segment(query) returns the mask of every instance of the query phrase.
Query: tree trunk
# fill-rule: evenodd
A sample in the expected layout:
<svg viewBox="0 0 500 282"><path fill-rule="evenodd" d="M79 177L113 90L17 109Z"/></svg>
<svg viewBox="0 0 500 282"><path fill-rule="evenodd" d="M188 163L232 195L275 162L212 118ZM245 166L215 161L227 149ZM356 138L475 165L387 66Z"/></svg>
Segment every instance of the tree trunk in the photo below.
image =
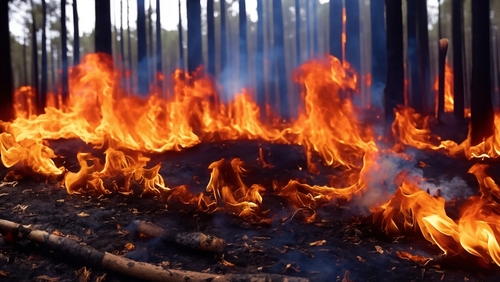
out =
<svg viewBox="0 0 500 282"><path fill-rule="evenodd" d="M150 83L154 80L155 74L154 76L155 71L154 56L153 45L154 47L153 36L153 32L152 13L151 1L149 2L148 17L148 48L148 56L147 54L148 62L148 86L152 84Z"/></svg>
<svg viewBox="0 0 500 282"><path fill-rule="evenodd" d="M311 25L311 21L310 16L311 18L310 5L310 1L308 0L306 0L305 6L306 24L306 40L307 58L308 60L311 56L312 58L312 41L311 37L312 37Z"/></svg>
<svg viewBox="0 0 500 282"><path fill-rule="evenodd" d="M63 103L65 106L69 97L68 78L68 69L67 46L67 40L66 17L66 0L61 0L61 50L62 56L61 61L62 59L62 76L61 80L62 86L62 95Z"/></svg>
<svg viewBox="0 0 500 282"><path fill-rule="evenodd" d="M119 29L120 35L119 50L120 54L119 55L121 63L121 69L122 77L125 78L125 56L124 45L124 41L123 14L123 0L120 0L120 31Z"/></svg>
<svg viewBox="0 0 500 282"><path fill-rule="evenodd" d="M266 90L264 80L264 25L263 0L257 0L257 13L258 17L257 28L257 42L255 59L256 59L255 65L256 75L256 90L257 102L261 111L261 117L264 116L266 107Z"/></svg>
<svg viewBox="0 0 500 282"><path fill-rule="evenodd" d="M187 0L187 6L188 36L188 72L194 72L199 67L203 65L202 50L201 18L201 7L200 0Z"/></svg>
<svg viewBox="0 0 500 282"><path fill-rule="evenodd" d="M57 56L58 53L56 48L58 48L56 46L51 44L50 56L51 72L51 90L56 96L58 89L57 84L58 82L56 78L57 68L57 63L54 57Z"/></svg>
<svg viewBox="0 0 500 282"><path fill-rule="evenodd" d="M37 33L36 23L34 10L34 6L33 1L31 1L32 13L32 38L31 42L32 48L32 59L31 57L32 65L32 86L34 90L35 97L38 97L40 95L39 80L38 60L37 39L36 33ZM10 43L10 38L9 41Z"/></svg>
<svg viewBox="0 0 500 282"><path fill-rule="evenodd" d="M179 60L180 60L179 64L181 69L184 69L184 57L183 38L183 29L182 25L181 8L181 1L179 0L178 3L178 16L179 20L178 24L179 42Z"/></svg>
<svg viewBox="0 0 500 282"><path fill-rule="evenodd" d="M79 20L77 8L77 0L73 0L72 11L73 9L73 18L74 38L74 49L73 47L74 64L75 66L79 64L80 56L79 32ZM122 36L119 38L123 38Z"/></svg>
<svg viewBox="0 0 500 282"><path fill-rule="evenodd" d="M213 76L215 76L215 34L214 11L214 0L207 0L207 31L208 63L207 72Z"/></svg>
<svg viewBox="0 0 500 282"><path fill-rule="evenodd" d="M445 92L445 74L446 56L448 48L448 39L444 38L439 40L438 67L438 109L437 113L438 121L442 122L442 115L444 114Z"/></svg>
<svg viewBox="0 0 500 282"><path fill-rule="evenodd" d="M41 45L42 50L41 57L41 85L40 94L37 98L38 110L39 113L44 113L45 105L46 107L47 93L48 72L47 65L47 52L46 43L47 39L46 32L46 1L42 0L42 47Z"/></svg>
<svg viewBox="0 0 500 282"><path fill-rule="evenodd" d="M246 7L245 0L239 0L239 85L242 87L247 84L248 68L248 63L247 56L248 58L247 43L247 26Z"/></svg>
<svg viewBox="0 0 500 282"><path fill-rule="evenodd" d="M319 51L319 47L318 46L319 42L318 33L318 19L317 1L319 0L313 0L312 3L312 33L313 31L312 38L312 52L313 56L318 55ZM352 0L351 1L347 1L350 2L354 0Z"/></svg>
<svg viewBox="0 0 500 282"><path fill-rule="evenodd" d="M453 0L452 5L452 37L453 59L453 64L454 80L453 84L454 98L454 114L456 119L460 120L460 121L464 119L464 84L463 63L462 59L463 53L462 45L463 35L463 0Z"/></svg>
<svg viewBox="0 0 500 282"><path fill-rule="evenodd" d="M397 105L404 104L404 73L403 50L403 31L402 8L402 0L385 0L387 36L386 41L388 58L388 70L386 84L384 91L384 105L386 121L386 124L391 124L394 119L394 109Z"/></svg>
<svg viewBox="0 0 500 282"><path fill-rule="evenodd" d="M162 64L162 59L163 61L162 54L162 46L161 41L162 35L161 37L162 30L161 23L160 2L160 0L156 0L156 71L161 74L163 73Z"/></svg>
<svg viewBox="0 0 500 282"><path fill-rule="evenodd" d="M129 1L131 0L127 0L127 44L128 64L128 78L127 76L128 84L128 89L130 93L134 87L134 83L132 73L133 68L132 59L131 37L130 20L130 12Z"/></svg>
<svg viewBox="0 0 500 282"><path fill-rule="evenodd" d="M144 95L148 93L148 71L147 48L146 30L145 7L145 0L137 0L137 54L138 66L137 64L138 87L138 94Z"/></svg>
<svg viewBox="0 0 500 282"><path fill-rule="evenodd" d="M221 15L220 24L220 39L221 41L220 46L221 52L220 50L221 62L221 72L224 72L225 69L227 64L227 47L226 16L226 12L225 1L220 1L220 17Z"/></svg>
<svg viewBox="0 0 500 282"><path fill-rule="evenodd" d="M2 62L0 65L0 120L5 121L10 121L14 118L13 103L13 89L12 80L13 76L12 72L10 40L9 23L9 12L8 1L0 1L0 38L3 43L0 46L0 53L3 57ZM0 132L4 130L0 125Z"/></svg>
<svg viewBox="0 0 500 282"><path fill-rule="evenodd" d="M98 53L100 52L112 55L112 41L111 12L111 7L110 0L98 0L95 4L95 15L96 19L95 38L95 52Z"/></svg>
<svg viewBox="0 0 500 282"><path fill-rule="evenodd" d="M284 34L283 17L282 4L281 0L273 0L273 30L274 36L273 53L274 55L272 59L273 65L273 69L276 70L277 79L274 81L278 81L278 92L274 95L277 99L279 97L278 101L279 105L271 105L274 107L278 106L279 107L276 112L280 114L283 119L288 120L290 116L289 113L288 92L287 89L286 72L284 48Z"/></svg>
<svg viewBox="0 0 500 282"><path fill-rule="evenodd" d="M330 0L329 9L329 36L330 54L342 61L342 25L343 25L342 21L343 7L342 0ZM385 49L385 43L384 46Z"/></svg>
<svg viewBox="0 0 500 282"><path fill-rule="evenodd" d="M385 17L385 13L384 0L371 0L370 4L371 26L371 45L372 49L371 56L372 67L371 72L371 89L372 101L381 101L383 86L385 85L385 81L387 74L387 57L386 40Z"/></svg>
<svg viewBox="0 0 500 282"><path fill-rule="evenodd" d="M418 69L417 36L417 28L416 24L417 20L416 13L417 0L407 0L407 33L408 55L407 53L408 59L407 67L409 67L410 78L409 80L410 88L411 106L418 112L422 112L422 99L420 91L420 85Z"/></svg>
<svg viewBox="0 0 500 282"><path fill-rule="evenodd" d="M25 34L23 38L22 57L23 55L23 85L28 85L28 77L27 58L26 48L27 42L27 35ZM10 41L9 42L10 44Z"/></svg>
<svg viewBox="0 0 500 282"><path fill-rule="evenodd" d="M360 13L359 0L351 0L345 1L346 19L346 41L345 52L346 60L355 71L359 73L361 70L361 59L360 36Z"/></svg>
<svg viewBox="0 0 500 282"><path fill-rule="evenodd" d="M296 64L297 66L301 64L302 63L301 54L301 47L300 24L301 20L300 11L300 2L299 0L295 0L295 33L296 53Z"/></svg>
<svg viewBox="0 0 500 282"><path fill-rule="evenodd" d="M417 16L417 42L418 64L418 73L420 87L420 91L422 99L422 111L426 113L430 112L429 102L428 99L432 97L429 95L430 67L429 42L428 27L427 0L417 0L416 18Z"/></svg>
<svg viewBox="0 0 500 282"><path fill-rule="evenodd" d="M490 8L489 1L484 0L482 1L472 1L472 34L473 38L472 43L472 68L471 91L472 95L471 100L471 145L476 145L494 133L494 116L491 98L490 58Z"/></svg>

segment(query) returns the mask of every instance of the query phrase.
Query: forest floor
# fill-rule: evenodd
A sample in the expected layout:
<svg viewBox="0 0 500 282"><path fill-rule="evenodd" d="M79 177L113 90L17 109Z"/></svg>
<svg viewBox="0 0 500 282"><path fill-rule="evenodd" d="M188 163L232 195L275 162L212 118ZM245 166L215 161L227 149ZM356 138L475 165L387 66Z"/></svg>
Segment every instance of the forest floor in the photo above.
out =
<svg viewBox="0 0 500 282"><path fill-rule="evenodd" d="M264 195L263 209L268 220L259 221L223 212L205 213L190 205L168 202L167 195L124 195L117 193L103 196L68 194L58 180L31 178L20 180L15 187L8 185L0 187L0 218L72 238L94 248L138 261L143 261L169 268L221 274L241 273L246 274L270 273L307 278L315 281L500 281L500 268L493 264L485 266L467 254L447 258L438 247L428 242L419 234L406 234L396 237L382 233L379 226L373 224L370 213L352 203L333 203L319 209L314 223L305 223L302 211L295 213L283 199L271 193ZM180 152L170 152L151 156L151 165L162 162L161 172L168 186L187 185L195 195L204 190L210 177L209 164L218 159L240 157L244 162L248 172L244 179L247 185L258 183L271 188L273 181L287 182L292 176L323 185L326 179L301 169L307 167L305 155L301 146L267 144L256 141L240 141L202 144ZM0 276L2 281L129 281L134 279L76 260L32 242L24 241L13 243L0 237ZM225 239L228 244L223 253L216 254L190 250L175 244L139 236L131 223L135 220L149 221L165 229L175 228L180 232L200 232ZM477 181L467 171L474 161L451 158L437 152L417 152L418 159L427 165L421 168L426 178L434 178L460 176L475 193L478 189ZM72 171L78 170L76 159L70 156L76 151L95 150L77 140L51 142L56 154L65 156L65 166ZM404 252L430 259L425 265L400 258L396 252ZM274 168L263 168L257 161L259 148L263 149ZM500 171L500 164L491 163L491 171ZM84 266L91 273L87 279L82 274ZM4 168L0 168L1 178L9 171ZM455 206L449 206L450 214L457 210Z"/></svg>

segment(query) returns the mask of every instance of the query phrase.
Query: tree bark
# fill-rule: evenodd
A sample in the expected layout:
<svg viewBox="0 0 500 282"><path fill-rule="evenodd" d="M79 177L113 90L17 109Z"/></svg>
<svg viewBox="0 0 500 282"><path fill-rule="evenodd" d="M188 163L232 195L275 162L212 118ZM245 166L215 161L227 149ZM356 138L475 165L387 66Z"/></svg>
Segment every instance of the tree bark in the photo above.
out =
<svg viewBox="0 0 500 282"><path fill-rule="evenodd" d="M297 66L301 64L302 63L301 54L301 46L300 25L301 20L300 11L300 2L299 0L295 0L295 34L296 54L296 64Z"/></svg>
<svg viewBox="0 0 500 282"><path fill-rule="evenodd" d="M161 43L162 38L161 33L162 33L161 20L160 0L156 0L156 71L161 74L163 73L162 62L163 61L162 54L162 41Z"/></svg>
<svg viewBox="0 0 500 282"><path fill-rule="evenodd" d="M200 0L187 0L187 6L188 36L188 72L194 72L199 67L203 65L202 50L201 18L201 7Z"/></svg>
<svg viewBox="0 0 500 282"><path fill-rule="evenodd" d="M214 11L214 0L207 0L207 36L208 58L208 64L207 69L208 73L214 76L216 75L215 70L216 59L215 58L215 34Z"/></svg>
<svg viewBox="0 0 500 282"><path fill-rule="evenodd" d="M454 100L454 114L456 119L460 121L464 120L464 84L463 61L462 62L463 54L462 44L463 36L463 0L453 0L452 5L452 37L453 59L453 64L454 80L453 84Z"/></svg>
<svg viewBox="0 0 500 282"><path fill-rule="evenodd" d="M40 95L37 96L38 113L43 113L46 105L47 95L48 72L47 59L47 51L46 44L47 40L46 29L46 20L47 16L46 15L47 11L46 6L46 1L42 0L42 43L41 50L42 48L41 59L41 82Z"/></svg>
<svg viewBox="0 0 500 282"><path fill-rule="evenodd" d="M128 71L128 75L127 79L128 83L128 89L130 93L134 87L132 72L133 67L132 62L132 56L131 39L130 18L130 12L129 1L131 0L127 0L127 49Z"/></svg>
<svg viewBox="0 0 500 282"><path fill-rule="evenodd" d="M148 15L148 35L148 56L147 54L148 62L148 86L152 84L150 83L154 80L155 74L154 76L155 72L154 53L153 48L154 44L153 39L153 30L152 13L151 1L149 2Z"/></svg>
<svg viewBox="0 0 500 282"><path fill-rule="evenodd" d="M37 41L37 37L36 35L37 31L35 15L34 10L34 5L33 0L31 2L32 12L31 10L32 16L32 38L31 43L32 51L32 55L31 59L32 63L31 65L32 69L32 86L34 90L35 97L38 97L40 93L39 82L38 56ZM10 39L9 37L9 41L10 43ZM63 38L63 36L60 37ZM61 28L62 30L62 25Z"/></svg>
<svg viewBox="0 0 500 282"><path fill-rule="evenodd" d="M420 91L420 85L418 69L417 34L417 25L416 8L418 0L407 0L407 39L408 49L407 53L408 59L407 67L409 67L410 78L409 80L410 88L411 105L417 112L421 113L423 109L422 108L422 99Z"/></svg>
<svg viewBox="0 0 500 282"><path fill-rule="evenodd" d="M3 57L2 62L0 65L0 120L5 121L10 121L14 118L13 103L13 89L12 80L13 76L12 72L10 40L9 23L9 12L8 1L0 1L0 38L3 43L0 46L0 53ZM0 132L4 130L0 127Z"/></svg>
<svg viewBox="0 0 500 282"><path fill-rule="evenodd" d="M383 86L385 85L385 81L387 74L387 57L386 40L385 17L385 13L384 0L371 0L370 5L371 27L371 45L372 49L371 54L371 60L372 64L371 73L371 89L372 101L381 101ZM375 96L379 98L374 99Z"/></svg>
<svg viewBox="0 0 500 282"><path fill-rule="evenodd" d="M258 17L257 28L257 42L255 59L256 81L256 88L257 104L259 105L261 117L263 117L265 113L266 105L266 90L264 80L264 25L263 0L257 0L257 13Z"/></svg>
<svg viewBox="0 0 500 282"><path fill-rule="evenodd" d="M312 41L311 36L312 38L311 24L310 1L308 0L306 0L305 6L306 24L306 44L307 58L308 60L311 56L312 58Z"/></svg>
<svg viewBox="0 0 500 282"><path fill-rule="evenodd" d="M490 6L488 0L480 0L471 2L472 10L472 67L471 90L471 145L476 145L492 135L494 132L494 116L491 98L490 58Z"/></svg>
<svg viewBox="0 0 500 282"><path fill-rule="evenodd" d="M61 0L61 47L62 75L61 79L62 91L62 97L63 103L65 106L69 98L68 75L68 68L67 45L67 40L66 17L66 0Z"/></svg>
<svg viewBox="0 0 500 282"><path fill-rule="evenodd" d="M417 22L417 42L418 64L418 72L420 91L422 99L422 111L426 113L430 111L429 103L428 99L430 98L429 92L430 70L429 42L428 27L427 0L416 0L417 2L416 12Z"/></svg>
<svg viewBox="0 0 500 282"><path fill-rule="evenodd" d="M247 60L248 55L247 44L247 26L246 7L245 0L239 0L239 83L241 87L245 86L247 84L248 68L248 58Z"/></svg>
<svg viewBox="0 0 500 282"><path fill-rule="evenodd" d="M181 69L184 69L184 57L183 38L183 29L182 25L181 8L181 1L179 0L178 3L178 16L179 20L178 25L179 42L178 48L179 46L179 64Z"/></svg>
<svg viewBox="0 0 500 282"><path fill-rule="evenodd" d="M342 0L330 0L329 9L329 36L330 50L330 54L342 61L342 24L343 26L342 19L343 9Z"/></svg>
<svg viewBox="0 0 500 282"><path fill-rule="evenodd" d="M361 59L360 36L360 19L359 17L360 13L359 0L349 0L345 2L346 18L346 41L345 52L346 60L355 71L359 73L361 70Z"/></svg>
<svg viewBox="0 0 500 282"><path fill-rule="evenodd" d="M98 0L95 4L95 15L96 19L95 38L95 52L98 53L100 52L112 55L112 41L111 12L111 7L110 0Z"/></svg>
<svg viewBox="0 0 500 282"><path fill-rule="evenodd" d="M79 32L79 19L77 7L77 0L73 0L72 10L73 14L73 18L74 38L74 49L73 47L74 64L75 66L79 64L80 58L80 53ZM121 33L120 39L122 40L122 35Z"/></svg>
<svg viewBox="0 0 500 282"><path fill-rule="evenodd" d="M277 99L278 105L274 104L273 107L279 106L276 111L283 119L288 120L290 116L289 112L288 93L287 89L286 72L284 49L284 34L283 17L282 4L281 0L273 0L273 31L274 37L272 65L274 66L273 68L278 73L275 73L278 84L278 92L274 95Z"/></svg>
<svg viewBox="0 0 500 282"><path fill-rule="evenodd" d="M124 40L124 32L123 23L124 25L123 18L123 0L120 0L120 31L119 29L120 35L119 50L120 54L119 55L121 63L121 73L124 80L126 72L125 69L125 59Z"/></svg>
<svg viewBox="0 0 500 282"><path fill-rule="evenodd" d="M221 42L220 43L220 59L221 61L220 66L221 70L220 68L221 73L224 72L227 64L227 43L226 22L226 10L225 1L220 1L220 37Z"/></svg>
<svg viewBox="0 0 500 282"><path fill-rule="evenodd" d="M439 40L439 45L438 64L439 62L438 71L438 107L437 115L438 121L442 122L442 115L444 114L445 92L445 72L446 56L448 48L448 39L443 38Z"/></svg>
<svg viewBox="0 0 500 282"><path fill-rule="evenodd" d="M404 74L403 51L403 31L402 8L402 0L385 0L386 14L387 39L386 37L388 60L388 68L386 84L384 91L384 104L386 124L391 124L394 119L394 109L397 105L404 104Z"/></svg>
<svg viewBox="0 0 500 282"><path fill-rule="evenodd" d="M137 0L137 57L138 63L137 67L138 89L138 93L145 96L148 92L148 68L147 47L146 28L145 5L145 0Z"/></svg>
<svg viewBox="0 0 500 282"><path fill-rule="evenodd" d="M312 33L313 31L312 38L312 52L313 56L314 56L318 55L319 51L319 46L318 48L319 43L318 34L318 19L317 1L319 0L313 0L312 3ZM355 0L351 0L350 2L354 1Z"/></svg>

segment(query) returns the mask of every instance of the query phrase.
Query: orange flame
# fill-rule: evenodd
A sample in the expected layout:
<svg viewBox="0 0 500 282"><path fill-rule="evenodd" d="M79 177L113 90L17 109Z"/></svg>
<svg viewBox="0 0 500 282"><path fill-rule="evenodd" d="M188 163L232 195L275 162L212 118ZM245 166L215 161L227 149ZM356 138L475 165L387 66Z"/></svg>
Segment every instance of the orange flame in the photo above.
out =
<svg viewBox="0 0 500 282"><path fill-rule="evenodd" d="M446 61L445 68L445 78L444 83L445 81L444 90L444 111L447 112L453 112L454 108L454 90L453 92L454 75L453 70L450 65ZM438 104L439 79L438 75L436 75L433 86L434 92L435 90L435 94L436 108Z"/></svg>

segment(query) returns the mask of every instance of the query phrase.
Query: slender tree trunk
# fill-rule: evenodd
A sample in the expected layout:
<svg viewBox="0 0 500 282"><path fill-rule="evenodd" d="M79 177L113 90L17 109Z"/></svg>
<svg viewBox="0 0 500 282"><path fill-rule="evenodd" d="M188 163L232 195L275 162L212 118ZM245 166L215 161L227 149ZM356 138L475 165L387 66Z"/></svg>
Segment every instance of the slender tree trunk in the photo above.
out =
<svg viewBox="0 0 500 282"><path fill-rule="evenodd" d="M288 93L287 88L285 59L284 50L284 34L283 17L282 4L281 0L273 0L273 27L274 39L273 50L274 58L272 59L274 67L274 69L278 72L274 74L277 75L278 89L278 93L276 93L275 97L279 97L278 101L279 105L272 105L275 106L279 106L278 112L283 119L288 120L290 116L288 110L289 112Z"/></svg>
<svg viewBox="0 0 500 282"><path fill-rule="evenodd" d="M38 59L37 39L36 32L37 31L35 15L34 10L34 5L33 0L31 2L32 9L31 14L32 12L32 34L31 32L32 38L31 42L32 48L32 55L31 59L32 63L32 86L34 90L35 97L39 97L37 96L40 95L39 80Z"/></svg>
<svg viewBox="0 0 500 282"><path fill-rule="evenodd" d="M207 70L210 75L215 76L215 65L216 61L215 56L215 34L214 11L214 0L207 0L207 30L208 64Z"/></svg>
<svg viewBox="0 0 500 282"><path fill-rule="evenodd" d="M131 0L127 0L127 42L128 72L128 78L127 76L128 82L128 89L130 93L134 87L134 82L132 73L133 69L132 58L131 38L130 19L130 8L129 1Z"/></svg>
<svg viewBox="0 0 500 282"><path fill-rule="evenodd" d="M456 119L460 120L460 121L464 119L464 84L463 63L462 59L463 53L462 45L463 35L463 0L453 0L452 5L452 39L453 57L454 87L453 86L454 94L454 114Z"/></svg>
<svg viewBox="0 0 500 282"><path fill-rule="evenodd" d="M360 36L360 13L359 0L349 0L345 2L346 18L346 41L345 52L346 60L350 65L353 69L359 73L361 70L361 59Z"/></svg>
<svg viewBox="0 0 500 282"><path fill-rule="evenodd" d="M200 0L189 0L186 2L187 6L188 34L188 72L194 72L199 66L203 65L202 50L201 18L201 7Z"/></svg>
<svg viewBox="0 0 500 282"><path fill-rule="evenodd" d="M342 0L330 0L329 9L329 27L330 55L334 56L340 60L342 60L342 17L343 11L342 13L343 7ZM384 46L385 49L385 43Z"/></svg>
<svg viewBox="0 0 500 282"><path fill-rule="evenodd" d="M312 43L313 45L311 26L311 19L310 4L310 0L306 0L305 8L306 20L306 35L307 41L306 39L307 54L307 58L313 57L312 56L313 48ZM339 0L341 1L343 0Z"/></svg>
<svg viewBox="0 0 500 282"><path fill-rule="evenodd" d="M428 28L427 0L417 0L417 11L416 9L417 16L417 42L418 64L418 72L420 91L422 99L422 111L427 113L432 110L429 106L429 98L432 98L429 94L430 68L429 41Z"/></svg>
<svg viewBox="0 0 500 282"><path fill-rule="evenodd" d="M260 113L262 118L264 116L266 107L266 93L264 79L264 19L264 15L263 11L264 9L263 5L263 0L257 0L257 13L258 17L257 28L257 42L255 59L256 59L255 65L256 75L256 90L257 102L261 111Z"/></svg>
<svg viewBox="0 0 500 282"><path fill-rule="evenodd" d="M13 78L11 60L10 34L9 27L9 12L8 1L0 1L0 38L3 43L0 46L0 54L2 54L2 62L0 65L0 120L5 121L10 121L14 118L13 101ZM0 125L0 132L4 130Z"/></svg>
<svg viewBox="0 0 500 282"><path fill-rule="evenodd" d="M96 27L95 30L95 52L98 53L100 52L112 55L112 38L111 15L111 7L110 0L98 0L95 4Z"/></svg>
<svg viewBox="0 0 500 282"><path fill-rule="evenodd" d="M313 24L312 30L313 34L312 39L312 51L313 55L318 55L319 51L319 47L318 24L318 18L317 1L319 0L313 0L312 3L312 26ZM354 1L352 0L348 2ZM358 0L354 0L355 1L357 1Z"/></svg>
<svg viewBox="0 0 500 282"><path fill-rule="evenodd" d="M371 43L372 51L371 56L372 60L371 79L371 86L372 101L381 101L383 86L385 85L385 81L387 74L387 56L386 41L385 16L384 0L371 0L370 4L371 26Z"/></svg>
<svg viewBox="0 0 500 282"><path fill-rule="evenodd" d="M57 51L56 47L52 44L51 45L50 55L51 73L51 89L54 94L57 94L57 81L56 76L57 70L56 61L54 57L57 55Z"/></svg>
<svg viewBox="0 0 500 282"><path fill-rule="evenodd" d="M248 68L248 63L247 59L248 55L247 46L247 26L246 7L245 0L239 0L239 82L241 87L247 84Z"/></svg>
<svg viewBox="0 0 500 282"><path fill-rule="evenodd" d="M442 122L442 115L444 114L445 92L445 74L446 56L448 48L448 39L444 38L439 40L438 69L438 109L437 113L438 121Z"/></svg>
<svg viewBox="0 0 500 282"><path fill-rule="evenodd" d="M407 28L408 60L407 67L409 67L410 73L410 80L409 80L411 88L410 94L411 100L411 106L418 112L422 112L422 99L420 91L420 85L418 69L417 36L417 32L416 1L420 0L407 0Z"/></svg>
<svg viewBox="0 0 500 282"><path fill-rule="evenodd" d="M162 38L161 34L162 32L161 21L160 4L160 0L156 0L156 72L160 74L164 73L163 72L162 65L163 58L162 57L162 46L161 42Z"/></svg>
<svg viewBox="0 0 500 282"><path fill-rule="evenodd" d="M386 14L387 40L388 69L386 85L384 91L384 105L386 121L386 124L391 124L394 119L394 109L398 105L404 105L404 73L403 50L403 31L402 8L402 0L385 0Z"/></svg>
<svg viewBox="0 0 500 282"><path fill-rule="evenodd" d="M27 34L25 34L23 38L24 38L23 41L22 53L23 57L23 85L28 85L28 80L27 61L27 55L26 51L27 39Z"/></svg>
<svg viewBox="0 0 500 282"><path fill-rule="evenodd" d="M482 1L472 1L472 57L473 61L472 65L471 94L472 92L471 103L471 145L475 145L483 141L494 133L494 116L491 98L490 58L490 8L489 1L484 0Z"/></svg>
<svg viewBox="0 0 500 282"><path fill-rule="evenodd" d="M221 66L220 64L221 69L221 73L224 72L227 64L227 43L226 22L226 10L225 1L220 1L220 36L221 43L220 44L220 54Z"/></svg>
<svg viewBox="0 0 500 282"><path fill-rule="evenodd" d="M38 110L39 113L44 113L45 105L46 107L47 93L48 70L47 67L47 50L46 45L47 41L46 30L46 1L42 0L42 44L41 49L42 47L41 62L41 88L40 94L37 98Z"/></svg>
<svg viewBox="0 0 500 282"><path fill-rule="evenodd" d="M119 55L121 63L121 69L122 77L125 78L125 60L124 41L124 32L123 23L124 25L123 18L123 0L120 0L120 31L119 29L120 34L119 51Z"/></svg>
<svg viewBox="0 0 500 282"><path fill-rule="evenodd" d="M148 56L147 54L148 62L148 86L152 84L151 83L154 79L155 68L154 59L154 52L153 48L154 44L153 39L153 30L152 13L151 1L149 2L148 17L148 48Z"/></svg>
<svg viewBox="0 0 500 282"><path fill-rule="evenodd" d="M73 47L74 64L75 66L79 64L80 58L80 53L79 32L79 20L77 6L77 0L73 0L72 11L73 9L73 18L74 38L74 49Z"/></svg>
<svg viewBox="0 0 500 282"><path fill-rule="evenodd" d="M138 93L144 95L148 93L148 71L147 48L146 30L145 7L145 0L137 0L137 53L138 67L137 65L138 87Z"/></svg>
<svg viewBox="0 0 500 282"><path fill-rule="evenodd" d="M299 0L295 0L295 34L296 54L296 64L297 66L301 64L302 63L301 54L301 47L300 24L301 20L300 11L300 2Z"/></svg>
<svg viewBox="0 0 500 282"><path fill-rule="evenodd" d="M179 56L180 62L179 62L181 70L182 69L184 69L184 57L183 38L183 29L182 25L181 8L181 1L179 0L178 3L178 15L179 21L178 25L179 41Z"/></svg>
<svg viewBox="0 0 500 282"><path fill-rule="evenodd" d="M61 0L61 47L62 59L61 57L62 63L62 76L61 80L62 86L62 95L63 103L65 106L69 97L68 78L68 69L67 46L67 39L66 16L66 0Z"/></svg>

